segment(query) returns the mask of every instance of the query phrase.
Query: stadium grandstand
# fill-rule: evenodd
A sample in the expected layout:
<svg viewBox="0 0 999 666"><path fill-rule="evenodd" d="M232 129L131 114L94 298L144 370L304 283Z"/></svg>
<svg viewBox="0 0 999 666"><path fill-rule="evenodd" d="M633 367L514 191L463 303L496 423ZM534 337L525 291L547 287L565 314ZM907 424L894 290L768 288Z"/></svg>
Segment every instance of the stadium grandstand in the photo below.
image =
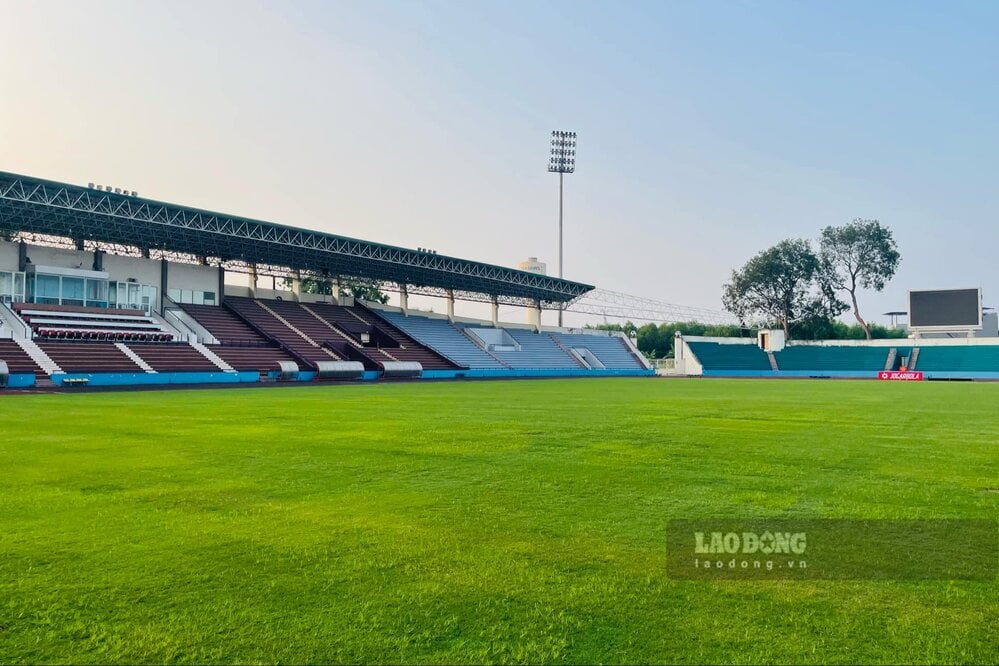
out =
<svg viewBox="0 0 999 666"><path fill-rule="evenodd" d="M629 338L620 333L541 326L541 311L568 306L593 289L592 285L479 262L301 229L141 198L130 192L54 182L0 171L0 381L8 388L81 385L220 384L288 381L481 378L489 377L650 375L654 372ZM352 298L338 288L340 281L369 280L399 293L399 308ZM492 305L490 321L455 317L455 300L484 301ZM409 309L410 294L445 297L447 316ZM501 304L525 307L533 324L500 323L498 313ZM306 279L330 284L329 294L307 293L300 287ZM226 275L247 274L249 287L229 282ZM271 276L271 290L258 287L262 276Z"/></svg>
<svg viewBox="0 0 999 666"><path fill-rule="evenodd" d="M907 377L931 380L999 380L999 338L993 337L861 340L853 341L846 340L809 342L791 341L779 351L764 351L754 338L715 338L691 336L682 336L677 339L674 373L695 376L742 377L887 378L898 373L910 373Z"/></svg>

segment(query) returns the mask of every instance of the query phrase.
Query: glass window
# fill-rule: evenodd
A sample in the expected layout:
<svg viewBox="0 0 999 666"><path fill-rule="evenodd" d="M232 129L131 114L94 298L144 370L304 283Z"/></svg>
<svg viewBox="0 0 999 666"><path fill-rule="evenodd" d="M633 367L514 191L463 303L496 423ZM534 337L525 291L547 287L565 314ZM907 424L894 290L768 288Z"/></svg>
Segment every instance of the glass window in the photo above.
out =
<svg viewBox="0 0 999 666"><path fill-rule="evenodd" d="M182 303L181 289L172 288L168 290L168 295L171 300L178 303Z"/></svg>
<svg viewBox="0 0 999 666"><path fill-rule="evenodd" d="M69 304L78 305L82 305L85 297L85 291L84 278L70 277L62 277L62 299Z"/></svg>
<svg viewBox="0 0 999 666"><path fill-rule="evenodd" d="M133 283L127 283L127 307L132 308L139 308L141 303L140 289L140 285Z"/></svg>
<svg viewBox="0 0 999 666"><path fill-rule="evenodd" d="M25 273L14 273L14 302L23 301L25 296Z"/></svg>
<svg viewBox="0 0 999 666"><path fill-rule="evenodd" d="M205 291L203 294L203 300L205 305L215 305L215 292Z"/></svg>
<svg viewBox="0 0 999 666"><path fill-rule="evenodd" d="M60 277L51 275L37 274L35 280L35 301L42 303L54 303L58 304L60 295Z"/></svg>
<svg viewBox="0 0 999 666"><path fill-rule="evenodd" d="M13 273L7 272L0 272L0 296L6 295L7 296L14 296L14 277Z"/></svg>
<svg viewBox="0 0 999 666"><path fill-rule="evenodd" d="M97 280L87 279L87 298L88 304L92 304L98 307L107 307L108 301L108 282L104 280Z"/></svg>

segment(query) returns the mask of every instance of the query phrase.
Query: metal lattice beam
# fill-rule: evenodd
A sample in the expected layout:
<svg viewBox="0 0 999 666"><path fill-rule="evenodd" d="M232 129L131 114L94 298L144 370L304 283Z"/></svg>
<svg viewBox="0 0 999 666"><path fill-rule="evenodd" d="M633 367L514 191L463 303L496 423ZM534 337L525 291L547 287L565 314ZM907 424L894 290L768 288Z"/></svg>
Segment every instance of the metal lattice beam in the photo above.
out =
<svg viewBox="0 0 999 666"><path fill-rule="evenodd" d="M544 308L571 302L594 288L590 285L504 267L233 216L82 187L0 172L0 230L37 234L216 258L220 262L264 263L312 273L408 284L410 293L446 294L448 290L480 300L496 299L503 304L531 305L539 301Z"/></svg>

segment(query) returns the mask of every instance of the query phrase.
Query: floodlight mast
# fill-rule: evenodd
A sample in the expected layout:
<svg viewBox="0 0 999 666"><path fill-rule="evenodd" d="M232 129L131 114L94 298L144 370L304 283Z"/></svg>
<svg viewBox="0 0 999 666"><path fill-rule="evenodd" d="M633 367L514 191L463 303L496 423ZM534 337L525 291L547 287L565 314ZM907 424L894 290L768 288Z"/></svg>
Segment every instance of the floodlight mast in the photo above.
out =
<svg viewBox="0 0 999 666"><path fill-rule="evenodd" d="M548 171L559 174L558 240L558 276L561 280L563 276L563 183L565 173L574 173L577 135L575 131L568 131L556 130L551 133L551 144ZM561 328L563 322L563 308L560 303L558 314L558 324Z"/></svg>

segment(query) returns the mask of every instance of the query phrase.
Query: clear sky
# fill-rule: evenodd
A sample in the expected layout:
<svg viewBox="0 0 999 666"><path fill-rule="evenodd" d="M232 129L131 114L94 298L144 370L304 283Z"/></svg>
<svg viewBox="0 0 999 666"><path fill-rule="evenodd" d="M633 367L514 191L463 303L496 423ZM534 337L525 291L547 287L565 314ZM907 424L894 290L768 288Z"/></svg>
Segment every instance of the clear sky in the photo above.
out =
<svg viewBox="0 0 999 666"><path fill-rule="evenodd" d="M983 286L987 305L999 305L996 259L999 204L999 2L444 2L102 2L0 1L0 57L5 67L0 93L0 169L78 183L95 182L125 186L150 197L507 265L534 254L555 267L557 177L546 172L548 132L562 128L579 132L578 171L566 181L566 276L610 289L685 305L720 309L721 284L752 254L785 237L816 237L820 227L875 217L894 229L903 257L902 269L885 293L861 299L868 314L904 308L907 288Z"/></svg>

